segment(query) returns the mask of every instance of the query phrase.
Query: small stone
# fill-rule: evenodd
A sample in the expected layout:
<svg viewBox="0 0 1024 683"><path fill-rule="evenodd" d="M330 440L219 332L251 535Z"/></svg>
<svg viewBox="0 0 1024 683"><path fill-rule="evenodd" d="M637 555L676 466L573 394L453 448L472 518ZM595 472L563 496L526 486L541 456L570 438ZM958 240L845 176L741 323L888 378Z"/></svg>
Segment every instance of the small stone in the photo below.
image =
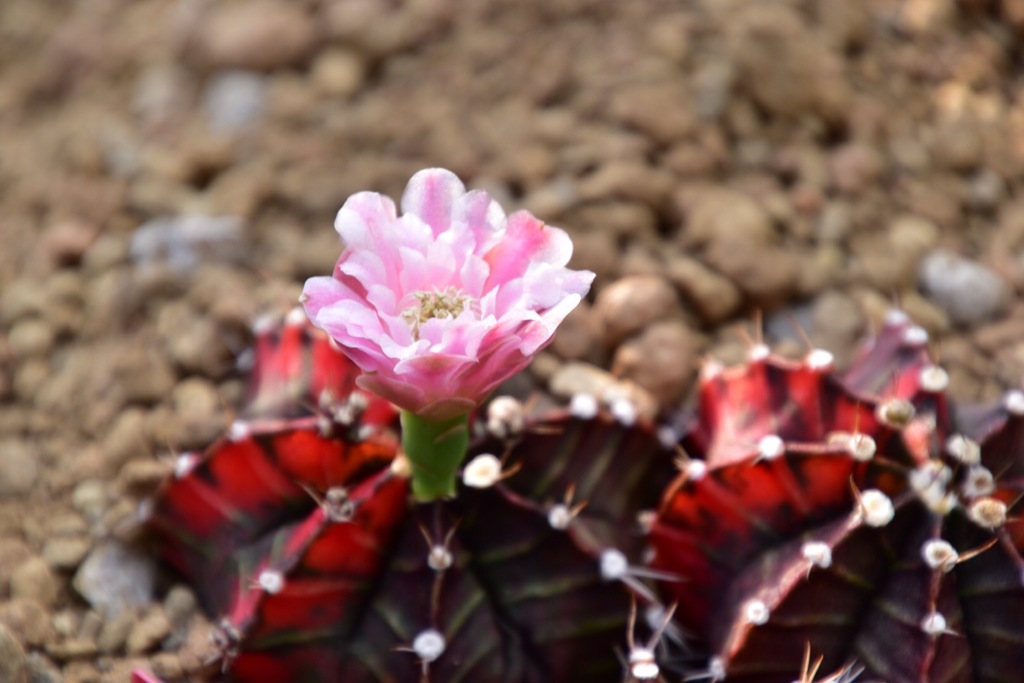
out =
<svg viewBox="0 0 1024 683"><path fill-rule="evenodd" d="M136 459L127 461L117 475L116 489L138 495L147 495L153 492L156 488L171 472L171 466L167 463L156 460Z"/></svg>
<svg viewBox="0 0 1024 683"><path fill-rule="evenodd" d="M69 683L69 679L65 678L55 665L51 661L41 654L37 652L32 652L28 657L27 669L30 683Z"/></svg>
<svg viewBox="0 0 1024 683"><path fill-rule="evenodd" d="M49 607L55 605L59 592L59 581L45 560L40 557L32 557L21 564L13 573L10 580L11 597L34 600L43 605Z"/></svg>
<svg viewBox="0 0 1024 683"><path fill-rule="evenodd" d="M28 666L28 661L25 653L18 641L6 626L0 623L0 680L4 683L29 683Z"/></svg>
<svg viewBox="0 0 1024 683"><path fill-rule="evenodd" d="M638 161L622 160L615 160L603 164L594 172L579 180L578 191L581 200L606 200L610 198L625 200L636 201L651 207L658 208L666 204L676 181L665 171Z"/></svg>
<svg viewBox="0 0 1024 683"><path fill-rule="evenodd" d="M168 357L156 344L126 344L117 360L116 382L126 402L151 404L163 400L173 389L176 375Z"/></svg>
<svg viewBox="0 0 1024 683"><path fill-rule="evenodd" d="M173 273L182 274L189 273L204 262L234 262L242 260L244 245L241 220L234 216L213 216L201 214L186 214L152 219L146 222L133 233L130 248L131 259L142 271L138 276L145 277L148 270L155 270L160 275L159 266L167 266Z"/></svg>
<svg viewBox="0 0 1024 683"><path fill-rule="evenodd" d="M153 654L151 660L153 673L161 679L166 680L180 680L188 677L187 670L182 664L179 654L175 652L158 652Z"/></svg>
<svg viewBox="0 0 1024 683"><path fill-rule="evenodd" d="M1010 302L1011 294L1009 285L993 271L979 263L945 250L931 251L922 261L918 273L920 286L926 295L943 309L955 324L971 327L991 319L1003 311Z"/></svg>
<svg viewBox="0 0 1024 683"><path fill-rule="evenodd" d="M102 683L104 675L100 671L94 663L82 660L65 662L61 670L63 683ZM110 680L117 680L109 678L112 671L107 673L106 677Z"/></svg>
<svg viewBox="0 0 1024 683"><path fill-rule="evenodd" d="M314 62L311 75L314 86L326 95L341 97L350 97L358 92L363 85L366 75L366 65L359 53L343 48L333 48L321 52Z"/></svg>
<svg viewBox="0 0 1024 683"><path fill-rule="evenodd" d="M776 116L791 118L816 114L826 119L839 119L845 115L850 97L839 56L828 50L813 34L797 13L786 6L770 6L752 2L730 17L728 42L738 71L739 83L759 106Z"/></svg>
<svg viewBox="0 0 1024 683"><path fill-rule="evenodd" d="M196 597L188 587L183 585L176 585L168 592L163 604L166 615L175 628L183 628L196 611L197 607Z"/></svg>
<svg viewBox="0 0 1024 683"><path fill-rule="evenodd" d="M621 276L644 275L654 275L659 276L664 274L665 268L660 253L654 249L639 242L635 242L626 247L625 252L621 254L619 270Z"/></svg>
<svg viewBox="0 0 1024 683"><path fill-rule="evenodd" d="M688 94L681 86L681 81L670 80L656 84L639 83L615 90L609 106L611 115L628 127L638 130L661 145L667 145L686 136L694 126L694 121L689 104Z"/></svg>
<svg viewBox="0 0 1024 683"><path fill-rule="evenodd" d="M615 237L610 233L603 231L588 231L573 235L573 255L569 264L570 268L589 270L595 273L595 289L599 291L606 284L616 275L618 267L618 249Z"/></svg>
<svg viewBox="0 0 1024 683"><path fill-rule="evenodd" d="M10 579L16 569L33 555L32 549L23 539L15 537L0 538L0 594L6 593Z"/></svg>
<svg viewBox="0 0 1024 683"><path fill-rule="evenodd" d="M138 655L155 649L171 632L171 623L161 607L154 607L137 623L130 633L125 643L125 650L128 655Z"/></svg>
<svg viewBox="0 0 1024 683"><path fill-rule="evenodd" d="M97 654L98 649L95 641L84 638L74 637L54 642L47 643L45 649L48 654L59 661L65 661L87 659L92 658Z"/></svg>
<svg viewBox="0 0 1024 683"><path fill-rule="evenodd" d="M0 626L4 626L17 636L22 646L27 648L38 647L53 639L55 635L47 609L37 601L23 598L18 598L0 604Z"/></svg>
<svg viewBox="0 0 1024 683"><path fill-rule="evenodd" d="M841 192L848 195L857 195L878 181L885 167L884 159L879 151L873 147L860 143L850 143L839 148L831 156L829 162L833 185Z"/></svg>
<svg viewBox="0 0 1024 683"><path fill-rule="evenodd" d="M695 109L699 116L708 120L717 119L724 111L729 100L736 76L734 66L729 62L722 59L704 64L697 69L693 77L693 100Z"/></svg>
<svg viewBox="0 0 1024 683"><path fill-rule="evenodd" d="M146 420L145 411L138 408L128 408L120 413L104 437L102 448L106 462L111 472L116 471L128 460L137 455L147 452L148 442L146 431Z"/></svg>
<svg viewBox="0 0 1024 683"><path fill-rule="evenodd" d="M18 322L11 328L7 338L9 351L17 358L23 358L33 356L46 356L52 351L56 340L56 333L52 326L44 320L33 318L27 318Z"/></svg>
<svg viewBox="0 0 1024 683"><path fill-rule="evenodd" d="M157 317L157 329L162 338L172 360L187 374L197 373L209 377L220 377L230 366L230 350L226 347L214 321L210 317L202 315L188 304L183 302L173 302L163 307Z"/></svg>
<svg viewBox="0 0 1024 683"><path fill-rule="evenodd" d="M662 321L654 324L635 337L622 344L615 353L612 372L617 377L634 381L653 395L664 408L673 408L680 402L694 375L699 344L693 332L681 321Z"/></svg>
<svg viewBox="0 0 1024 683"><path fill-rule="evenodd" d="M884 232L855 235L851 240L851 248L858 258L853 269L854 278L861 278L876 289L883 291L900 291L913 285L918 262L925 253L937 243L940 228L931 220L922 216L908 214L893 218Z"/></svg>
<svg viewBox="0 0 1024 683"><path fill-rule="evenodd" d="M672 286L663 276L640 275L622 278L601 290L594 305L594 312L604 331L605 342L610 345L615 345L625 338L634 334L656 321L671 317L680 311L678 299Z"/></svg>
<svg viewBox="0 0 1024 683"><path fill-rule="evenodd" d="M249 2L220 4L200 23L200 30L194 38L195 44L193 55L203 66L214 68L242 68L266 70L294 65L303 61L315 47L317 40L317 28L301 4L271 0L254 0Z"/></svg>
<svg viewBox="0 0 1024 683"><path fill-rule="evenodd" d="M596 350L601 328L594 312L589 303L583 301L567 316L559 326L551 345L549 349L562 358L568 360L591 360Z"/></svg>
<svg viewBox="0 0 1024 683"><path fill-rule="evenodd" d="M132 610L125 610L114 617L105 621L97 639L97 646L100 652L107 654L112 654L123 650L129 635L133 629L138 618L138 614Z"/></svg>
<svg viewBox="0 0 1024 683"><path fill-rule="evenodd" d="M821 214L818 225L818 239L823 242L830 243L843 242L853 227L852 215L849 206L846 202L830 201L825 206Z"/></svg>
<svg viewBox="0 0 1024 683"><path fill-rule="evenodd" d="M955 171L967 171L979 166L984 158L984 143L979 125L972 120L961 118L944 124L934 132L934 140L931 148L933 161L940 166Z"/></svg>
<svg viewBox="0 0 1024 683"><path fill-rule="evenodd" d="M58 266L76 265L80 262L99 232L96 226L87 222L76 220L67 220L55 224L47 228L41 238L39 246L48 262Z"/></svg>
<svg viewBox="0 0 1024 683"><path fill-rule="evenodd" d="M735 285L728 279L706 266L697 259L679 253L670 256L667 267L667 276L678 289L684 298L707 323L718 323L727 319L737 311L742 301L741 294Z"/></svg>
<svg viewBox="0 0 1024 683"><path fill-rule="evenodd" d="M109 504L107 484L101 480L92 479L81 482L77 485L72 493L71 503L74 508L92 520L98 519Z"/></svg>
<svg viewBox="0 0 1024 683"><path fill-rule="evenodd" d="M686 216L686 222L678 237L685 248L705 247L718 241L760 243L772 242L776 237L769 214L753 199L745 193L730 189L711 188L698 190L693 197L683 196L677 198Z"/></svg>
<svg viewBox="0 0 1024 683"><path fill-rule="evenodd" d="M76 536L72 537L58 537L47 540L43 547L42 556L51 567L60 570L70 570L78 566L91 549L91 540L86 536Z"/></svg>
<svg viewBox="0 0 1024 683"><path fill-rule="evenodd" d="M226 423L223 402L217 391L216 385L209 381L198 377L189 377L175 386L170 396L174 419L174 430L171 441L179 448L190 448L198 446L198 442L208 442L215 438L223 429Z"/></svg>
<svg viewBox="0 0 1024 683"><path fill-rule="evenodd" d="M203 102L204 111L211 130L220 133L230 133L244 129L257 123L262 119L267 108L267 88L266 77L259 73L233 69L218 72L212 76L205 90Z"/></svg>
<svg viewBox="0 0 1024 683"><path fill-rule="evenodd" d="M38 456L24 441L8 439L0 442L0 498L8 496L13 497L24 496L31 492L39 475Z"/></svg>
<svg viewBox="0 0 1024 683"><path fill-rule="evenodd" d="M138 550L120 541L110 540L102 543L93 550L79 568L73 580L73 587L99 612L111 619L122 611L146 605L151 601L156 579L156 568L152 558Z"/></svg>
<svg viewBox="0 0 1024 683"><path fill-rule="evenodd" d="M980 210L991 210L1001 204L1006 193L1006 182L1000 174L990 168L982 168L969 180L967 202L972 208Z"/></svg>
<svg viewBox="0 0 1024 683"><path fill-rule="evenodd" d="M135 83L132 99L132 109L144 126L156 128L166 125L186 113L191 103L188 94L190 90L190 75L182 65L159 63L144 68L139 74Z"/></svg>
<svg viewBox="0 0 1024 683"><path fill-rule="evenodd" d="M67 639L73 636L78 630L80 620L77 612L70 610L62 610L52 615L52 625L55 632L59 638Z"/></svg>
<svg viewBox="0 0 1024 683"><path fill-rule="evenodd" d="M796 290L800 298L811 297L824 290L841 283L841 275L847 259L846 252L835 245L826 244L813 249L802 255L800 260L801 264Z"/></svg>
<svg viewBox="0 0 1024 683"><path fill-rule="evenodd" d="M900 6L897 16L900 28L912 34L930 34L949 29L956 16L956 4L947 0L907 0Z"/></svg>

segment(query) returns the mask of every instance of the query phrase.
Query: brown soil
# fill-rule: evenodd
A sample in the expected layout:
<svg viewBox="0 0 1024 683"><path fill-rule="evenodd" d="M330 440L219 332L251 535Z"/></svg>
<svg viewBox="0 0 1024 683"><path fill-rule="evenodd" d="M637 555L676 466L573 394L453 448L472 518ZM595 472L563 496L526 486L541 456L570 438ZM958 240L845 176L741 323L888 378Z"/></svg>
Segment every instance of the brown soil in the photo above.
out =
<svg viewBox="0 0 1024 683"><path fill-rule="evenodd" d="M574 234L577 264L599 273L595 292L532 369L560 395L612 380L584 363L615 370L649 413L684 400L701 354L739 361L745 343L735 330L763 312L768 340L785 351L803 353L792 318L842 362L896 301L929 331L960 399L991 399L1024 375L1024 204L1016 195L1024 180L1024 95L1017 42L1024 31L1024 3L1019 0L637 0L405 0L92 0L7 0L0 4L0 557L0 681L126 681L132 665L175 676L210 655L206 626L186 588L145 583L153 574L142 557L109 557L132 532L139 505L168 471L168 453L201 447L227 426L242 391L233 358L245 349L257 316L288 311L307 276L329 273L339 250L332 217L349 193L369 188L396 196L415 169L438 165ZM108 585L123 573L136 582L124 590ZM92 608L113 594L127 604Z"/></svg>

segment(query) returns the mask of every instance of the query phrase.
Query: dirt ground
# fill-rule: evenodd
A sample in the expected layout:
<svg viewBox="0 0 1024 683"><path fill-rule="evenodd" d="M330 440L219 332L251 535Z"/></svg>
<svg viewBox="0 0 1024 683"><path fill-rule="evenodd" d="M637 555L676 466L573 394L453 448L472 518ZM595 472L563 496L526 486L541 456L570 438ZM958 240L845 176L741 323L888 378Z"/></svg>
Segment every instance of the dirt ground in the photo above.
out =
<svg viewBox="0 0 1024 683"><path fill-rule="evenodd" d="M0 11L0 682L124 681L135 664L173 678L209 656L208 627L187 588L175 586L130 544L140 507L171 466L170 453L201 447L229 425L243 388L235 363L260 315L287 313L308 276L329 273L340 251L332 216L351 192L370 188L397 197L411 173L428 165L451 168L473 185L570 231L576 241L575 265L598 272L595 291L530 370L535 381L558 395L624 381L648 414L682 404L702 356L738 362L759 311L767 339L782 352L803 353L800 329L843 362L896 302L928 331L957 398L990 399L1024 379L1024 170L1024 93L1019 46L1024 30L1022 0L567 0L89 0L3 0Z"/></svg>

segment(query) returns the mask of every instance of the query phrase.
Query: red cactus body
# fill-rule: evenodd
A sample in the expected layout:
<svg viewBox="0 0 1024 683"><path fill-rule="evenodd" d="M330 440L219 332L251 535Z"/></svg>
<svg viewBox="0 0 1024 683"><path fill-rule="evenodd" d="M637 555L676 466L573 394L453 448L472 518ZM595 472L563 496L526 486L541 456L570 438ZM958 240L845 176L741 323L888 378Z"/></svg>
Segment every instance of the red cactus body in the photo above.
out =
<svg viewBox="0 0 1024 683"><path fill-rule="evenodd" d="M320 336L297 324L278 330L266 327L258 337L249 415L256 415L201 455L183 455L175 474L157 493L149 519L159 553L193 585L205 607L218 618L223 674L232 681L476 681L619 681L622 673L615 651L622 648L631 597L623 582L639 587L625 565L611 575L601 559L638 558L643 541L635 528L636 511L653 506L671 470L671 454L647 425L621 425L605 414L581 418L561 409L501 434L482 432L470 455L490 453L502 456L507 476L498 481L469 476L454 500L423 504L410 502L390 409L352 392L353 367Z"/></svg>
<svg viewBox="0 0 1024 683"><path fill-rule="evenodd" d="M815 351L801 363L782 362L756 346L746 367L725 370L712 364L702 373L697 423L684 444L692 459L664 498L651 534L656 567L678 574L685 580L664 585L682 626L709 648L711 678L745 683L792 682L805 647L823 654L826 670L855 660L868 678L892 683L985 682L1017 680L1024 668L1024 535L1021 522L1010 516L1024 489L1024 395L1012 391L1001 405L977 411L953 411L943 396L949 377L928 358L925 332L896 316L841 381L832 373L829 355Z"/></svg>

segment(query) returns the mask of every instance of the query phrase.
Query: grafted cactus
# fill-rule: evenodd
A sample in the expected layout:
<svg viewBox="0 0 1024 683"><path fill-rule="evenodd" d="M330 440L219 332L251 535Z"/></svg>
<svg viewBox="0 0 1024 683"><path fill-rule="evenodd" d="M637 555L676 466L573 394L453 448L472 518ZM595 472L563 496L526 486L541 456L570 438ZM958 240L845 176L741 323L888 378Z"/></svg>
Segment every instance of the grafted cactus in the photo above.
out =
<svg viewBox="0 0 1024 683"><path fill-rule="evenodd" d="M235 423L230 434L202 454L185 454L153 502L149 520L160 554L192 584L207 610L216 617L220 660L206 675L237 681L619 681L632 591L647 591L636 578L643 542L635 523L638 511L653 506L671 473L671 454L650 425L617 421L588 400L538 416L524 415L520 403L500 397L473 423L478 431L454 498L419 504L410 497L405 459L399 454L393 411L352 388L353 369L325 338L294 319L281 330L266 325L258 332L248 422ZM320 366L331 369L329 378L318 376Z"/></svg>
<svg viewBox="0 0 1024 683"><path fill-rule="evenodd" d="M929 358L926 333L895 314L849 372L838 378L826 351L814 351L798 364L774 358L764 346L752 347L748 364L727 370L711 362L702 371L697 422L683 444L689 457L681 464L682 474L666 494L651 532L655 566L684 578L665 585L665 592L678 603L678 622L710 651L708 678L746 683L791 683L799 672L797 665L806 646L823 655L825 671L856 661L866 679L897 683L986 683L1019 679L1024 667L1024 524L1014 516L1024 489L1024 394L1011 390L997 406L956 410L945 397L949 376Z"/></svg>

